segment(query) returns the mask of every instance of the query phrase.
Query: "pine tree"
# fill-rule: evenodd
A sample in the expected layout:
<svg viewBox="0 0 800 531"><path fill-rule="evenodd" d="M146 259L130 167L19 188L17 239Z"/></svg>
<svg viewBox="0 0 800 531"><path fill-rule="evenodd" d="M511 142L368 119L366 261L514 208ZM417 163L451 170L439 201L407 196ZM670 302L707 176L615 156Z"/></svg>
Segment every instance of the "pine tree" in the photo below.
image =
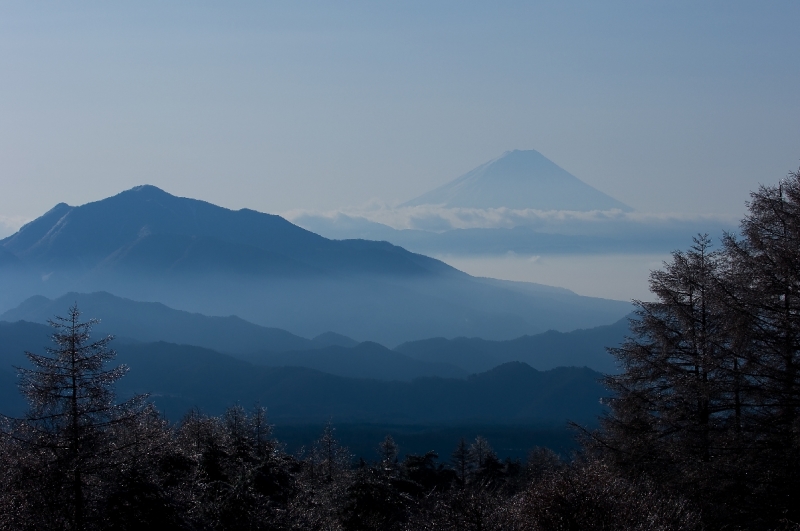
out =
<svg viewBox="0 0 800 531"><path fill-rule="evenodd" d="M610 412L603 420L603 430L591 443L629 474L649 476L701 504L708 522L746 524L800 518L800 404L800 173L792 173L777 186L762 187L752 195L739 235L725 235L723 250L711 252L708 237L698 237L689 252L676 252L662 270L651 273L651 290L658 300L638 304L637 317L631 321L632 336L611 352L617 357L624 372L604 379L614 396L609 400Z"/></svg>
<svg viewBox="0 0 800 531"><path fill-rule="evenodd" d="M382 466L387 470L394 467L398 454L398 447L391 435L387 434L384 439L379 445L378 450Z"/></svg>
<svg viewBox="0 0 800 531"><path fill-rule="evenodd" d="M748 214L741 223L740 239L728 234L725 243L739 279L731 299L739 320L748 324L748 346L745 360L746 368L741 378L747 398L742 401L743 412L742 435L749 443L747 472L755 489L770 506L776 501L775 513L800 504L800 384L800 172L794 172L775 186L763 186L751 195ZM800 510L788 513L800 519Z"/></svg>
<svg viewBox="0 0 800 531"><path fill-rule="evenodd" d="M26 351L31 367L19 368L21 391L29 403L29 410L23 419L9 419L7 432L24 456L35 461L36 474L27 486L27 495L46 504L53 525L78 530L86 529L97 517L104 484L126 461L135 457L136 448L145 442L138 437L129 435L140 427L150 425L148 418L151 413L145 402L145 396L139 395L120 403L116 403L113 385L128 369L122 365L110 369L106 366L116 355L109 347L111 336L91 341L91 330L96 320L81 322L78 306L72 306L65 317L57 317L49 323L54 329L52 339L56 346L47 349L45 356Z"/></svg>
<svg viewBox="0 0 800 531"><path fill-rule="evenodd" d="M457 478L461 485L467 484L466 483L468 476L474 466L470 454L470 450L466 440L462 437L451 455L451 463L456 473Z"/></svg>
<svg viewBox="0 0 800 531"><path fill-rule="evenodd" d="M716 475L711 471L729 450L731 418L738 409L730 389L731 376L736 364L731 338L731 323L722 273L723 255L712 250L709 238L702 234L694 239L694 244L688 252L677 251L662 270L651 273L650 282L651 291L658 299L654 302L637 302L636 318L631 321L632 336L620 347L610 350L623 368L622 374L605 377L605 383L615 394L609 401L612 410L603 420L601 443L618 464L632 473L645 473L673 485L698 491L699 496L704 489L721 487L708 481Z"/></svg>

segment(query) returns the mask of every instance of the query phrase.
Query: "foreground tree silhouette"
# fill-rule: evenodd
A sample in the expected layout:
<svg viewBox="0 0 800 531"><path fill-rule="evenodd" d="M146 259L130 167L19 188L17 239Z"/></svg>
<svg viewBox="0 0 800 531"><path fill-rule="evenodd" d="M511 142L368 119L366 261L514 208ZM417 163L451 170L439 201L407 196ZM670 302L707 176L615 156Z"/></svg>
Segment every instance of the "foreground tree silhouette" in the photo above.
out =
<svg viewBox="0 0 800 531"><path fill-rule="evenodd" d="M749 444L747 476L754 480L750 499L756 499L758 504L795 521L800 520L800 172L792 172L776 186L762 186L751 195L747 216L742 220L739 239L729 234L725 241L725 247L740 281L735 283L731 298L739 321L747 323L749 345L743 360L744 364L741 437Z"/></svg>
<svg viewBox="0 0 800 531"><path fill-rule="evenodd" d="M678 463L690 462L700 467L714 458L716 433L723 427L716 424L728 405L720 386L726 368L725 357L726 312L720 302L719 277L719 253L710 252L710 241L707 236L699 236L689 252L674 252L672 260L662 270L651 273L650 282L651 291L658 299L654 302L640 302L636 320L632 321L633 336L619 348L611 349L625 372L607 377L605 382L616 394L610 401L613 413L604 419L608 442L618 453L618 457L631 465L652 473L674 471ZM681 469L678 475L693 483L700 479L686 469Z"/></svg>
<svg viewBox="0 0 800 531"><path fill-rule="evenodd" d="M23 419L7 419L6 434L20 455L20 462L29 464L30 468L22 474L25 487L21 489L24 501L18 504L30 524L37 521L48 526L79 530L86 529L96 516L103 488L124 463L134 458L148 442L148 428L159 428L157 421L154 426L143 394L120 403L116 403L113 385L127 370L126 366L105 367L116 355L109 347L111 335L96 341L91 341L91 330L96 320L81 322L78 306L72 306L65 317L57 317L49 323L55 330L52 336L55 346L47 349L45 356L26 351L31 367L18 367L21 391L29 403L29 410Z"/></svg>
<svg viewBox="0 0 800 531"><path fill-rule="evenodd" d="M726 235L721 251L711 251L709 238L700 235L691 250L675 253L661 271L654 271L649 279L655 302L637 302L637 317L630 322L632 335L618 348L610 349L624 372L604 378L614 396L609 399L610 412L602 421L603 429L588 441L629 477L646 478L683 495L702 508L705 521L710 528L731 525L770 529L780 521L800 522L800 270L800 173L792 173L776 186L763 186L752 195L738 235Z"/></svg>

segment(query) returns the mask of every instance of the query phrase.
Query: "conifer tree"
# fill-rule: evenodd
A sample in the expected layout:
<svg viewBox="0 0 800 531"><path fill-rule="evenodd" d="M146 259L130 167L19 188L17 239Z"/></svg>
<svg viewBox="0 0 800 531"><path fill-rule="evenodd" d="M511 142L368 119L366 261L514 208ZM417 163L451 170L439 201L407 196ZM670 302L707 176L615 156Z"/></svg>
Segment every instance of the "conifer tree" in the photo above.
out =
<svg viewBox="0 0 800 531"><path fill-rule="evenodd" d="M451 463L456 473L458 481L463 485L466 483L469 473L474 466L470 455L470 450L466 440L462 437L457 446L451 455Z"/></svg>
<svg viewBox="0 0 800 531"><path fill-rule="evenodd" d="M604 379L614 396L609 400L610 412L603 420L603 430L592 442L629 474L649 476L687 496L703 507L707 522L749 524L800 519L800 400L800 173L793 173L776 186L763 186L753 194L738 235L726 234L722 251L710 251L708 237L698 237L689 252L676 252L662 270L651 273L651 290L658 300L638 303L637 317L631 321L632 336L611 352L617 357L624 372Z"/></svg>
<svg viewBox="0 0 800 531"><path fill-rule="evenodd" d="M128 369L122 365L108 369L107 365L116 355L109 347L111 336L91 341L91 330L96 320L81 322L78 306L72 306L65 317L57 317L49 322L54 329L52 337L55 346L47 349L44 355L25 352L31 366L19 368L21 391L29 403L29 410L23 419L9 419L6 433L16 444L22 454L35 461L37 472L27 486L27 496L45 504L50 511L50 525L78 530L86 529L96 517L104 484L136 451L143 441L135 436L129 437L122 434L150 424L144 395L137 395L124 402L116 402L113 385Z"/></svg>
<svg viewBox="0 0 800 531"><path fill-rule="evenodd" d="M475 466L480 470L485 466L488 460L492 459L496 460L496 454L487 440L481 436L477 436L474 442L469 446L469 454Z"/></svg>
<svg viewBox="0 0 800 531"><path fill-rule="evenodd" d="M602 443L622 467L636 473L642 472L659 477L664 481L703 489L710 469L723 452L730 424L728 419L735 408L726 385L730 379L729 318L725 303L720 253L711 250L711 242L705 234L695 238L690 251L676 251L662 270L651 273L650 282L651 291L658 299L653 302L637 302L638 309L631 323L632 336L619 347L610 350L624 370L621 374L607 377L604 382L615 394L610 400L611 412L603 419L604 433Z"/></svg>
<svg viewBox="0 0 800 531"><path fill-rule="evenodd" d="M312 460L320 470L325 481L329 482L333 482L340 473L349 468L352 457L347 449L340 444L335 435L335 429L332 423L328 422L325 427L321 436L314 444L312 451Z"/></svg>
<svg viewBox="0 0 800 531"><path fill-rule="evenodd" d="M740 380L744 382L742 436L749 444L747 475L751 478L751 488L765 500L794 500L788 506L800 506L800 384L800 172L793 172L776 186L763 186L751 195L747 216L742 220L739 239L729 234L724 241L738 279L731 297L732 305L740 321L747 323L748 346L744 360L746 367ZM800 517L800 511L793 510L794 518Z"/></svg>
<svg viewBox="0 0 800 531"><path fill-rule="evenodd" d="M387 434L382 442L380 442L378 448L378 453L380 457L380 462L385 470L389 470L395 467L398 454L398 446L391 435Z"/></svg>

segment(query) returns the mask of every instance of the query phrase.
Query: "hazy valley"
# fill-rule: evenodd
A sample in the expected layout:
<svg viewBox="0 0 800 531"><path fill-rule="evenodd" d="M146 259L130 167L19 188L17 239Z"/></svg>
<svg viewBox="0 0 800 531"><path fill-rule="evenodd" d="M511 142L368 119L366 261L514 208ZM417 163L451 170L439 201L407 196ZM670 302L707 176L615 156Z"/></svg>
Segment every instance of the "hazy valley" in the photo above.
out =
<svg viewBox="0 0 800 531"><path fill-rule="evenodd" d="M633 307L628 302L580 296L564 288L470 276L441 262L383 241L368 239L327 239L278 217L247 210L231 211L205 202L172 196L153 186L141 186L103 200L76 207L60 204L0 242L0 310L4 411L20 414L25 403L15 390L15 366L25 366L23 351L40 351L48 346L48 322L76 303L86 317L99 317L95 335L114 334L118 360L131 368L117 389L123 395L146 392L159 409L174 422L193 406L214 415L235 404L267 406L271 420L287 426L319 426L330 420L350 430L365 425L387 430L423 430L422 442L444 427L508 426L509 456L537 443L522 426L533 426L539 438L567 445L566 420L594 425L605 391L599 383L600 374L618 370L605 347L619 345L627 331L627 316ZM527 181L542 183L536 194L556 203L581 191L586 209L597 205L627 208L570 176L535 152L516 152L524 164L488 164L471 174L472 186L454 183L455 197L482 197L493 182L506 197ZM584 236L602 247L602 237Z"/></svg>

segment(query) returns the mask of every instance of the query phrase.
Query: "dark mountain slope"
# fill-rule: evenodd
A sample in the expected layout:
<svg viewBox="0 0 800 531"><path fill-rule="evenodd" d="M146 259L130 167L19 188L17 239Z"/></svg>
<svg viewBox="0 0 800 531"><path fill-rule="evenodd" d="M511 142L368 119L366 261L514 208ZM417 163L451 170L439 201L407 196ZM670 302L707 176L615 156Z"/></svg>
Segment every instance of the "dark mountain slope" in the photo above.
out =
<svg viewBox="0 0 800 531"><path fill-rule="evenodd" d="M341 242L329 240L294 225L280 217L245 209L233 211L202 201L173 196L153 186L139 186L112 197L77 207L60 204L40 218L22 227L19 232L1 241L0 245L26 262L44 267L64 268L66 264L83 270L101 266L107 268L151 268L156 271L178 271L209 270L251 274L311 274L325 272L371 272L377 274L410 274L443 273L458 274L455 270L438 261L408 252L387 243L357 241Z"/></svg>
<svg viewBox="0 0 800 531"><path fill-rule="evenodd" d="M4 248L5 247L0 246L0 268L11 267L15 267L20 264L20 260L12 253Z"/></svg>
<svg viewBox="0 0 800 531"><path fill-rule="evenodd" d="M389 345L427 337L473 335L493 339L507 339L550 329L567 330L610 323L631 311L629 303L582 297L565 290L555 291L537 287L521 289L519 284L493 283L464 274L438 261L383 242L360 240L332 241L295 226L281 218L248 210L233 211L191 199L174 197L152 186L141 186L104 200L77 207L60 205L0 243L2 247L19 258L24 271L0 270L0 311L8 310L34 294L55 298L65 293L105 291L131 299L157 301L174 308L211 315L235 315L261 325L288 330L300 336L312 337L328 330Z"/></svg>
<svg viewBox="0 0 800 531"><path fill-rule="evenodd" d="M286 366L305 367L340 376L386 380L410 381L416 378L434 376L452 378L462 378L467 376L467 371L452 364L419 360L391 350L375 342L364 342L353 347L334 346L313 350L282 352L262 352L240 357L258 365L277 367Z"/></svg>
<svg viewBox="0 0 800 531"><path fill-rule="evenodd" d="M0 413L9 414L18 414L25 409L26 403L19 392L16 366L28 365L23 353L27 351L42 353L45 347L53 344L50 338L52 331L51 327L40 324L23 322L9 323L0 321L0 406Z"/></svg>
<svg viewBox="0 0 800 531"><path fill-rule="evenodd" d="M604 373L616 372L615 360L606 352L605 348L618 346L629 332L628 318L624 318L612 325L604 326L565 333L550 331L533 336L526 336L506 341L490 341L478 338L466 338L462 337L450 340L439 338L410 342L398 346L395 350L414 358L431 362L450 363L474 372L485 371L497 365L511 361L522 361L540 370L566 366L585 366Z"/></svg>
<svg viewBox="0 0 800 531"><path fill-rule="evenodd" d="M323 421L331 419L337 422L446 423L471 422L559 422L568 419L590 422L603 410L598 401L605 391L597 382L599 374L590 370L573 368L539 372L523 364L510 365L463 380L458 379L424 378L408 382L382 382L374 380L343 378L304 368L271 368L254 366L211 351L194 347L158 343L120 347L120 359L131 367L130 375L119 385L122 391L151 391L157 404L161 403L172 416L194 405L215 413L232 403L250 404L258 402L268 407L271 419L275 421Z"/></svg>
<svg viewBox="0 0 800 531"><path fill-rule="evenodd" d="M467 379L422 378L409 382L390 382L339 377L304 368L271 368L257 366L208 349L162 342L145 344L119 342L117 362L128 364L130 371L119 383L119 393L124 396L137 392L149 392L159 408L175 421L191 407L198 406L207 412L217 414L236 402L246 406L257 402L268 407L271 420L278 422L365 422L423 424L462 423L466 422L507 423L562 422L567 419L592 423L602 409L598 399L607 393L597 382L598 373L585 369L570 368L539 372L522 363L508 364ZM17 392L13 366L26 364L21 351L42 352L48 344L49 327L37 323L0 323L0 413L19 414L25 406Z"/></svg>
<svg viewBox="0 0 800 531"><path fill-rule="evenodd" d="M62 315L75 302L86 317L102 316L101 321L95 328L98 333L112 334L127 337L146 342L160 341L201 346L227 353L238 354L267 350L279 351L313 349L328 346L320 341L309 340L280 329L258 326L234 316L224 317L213 317L172 309L160 303L140 302L118 297L105 292L98 292L89 294L69 293L53 300L40 296L32 297L19 306L0 315L0 321L17 321L21 320L45 323L55 315Z"/></svg>

